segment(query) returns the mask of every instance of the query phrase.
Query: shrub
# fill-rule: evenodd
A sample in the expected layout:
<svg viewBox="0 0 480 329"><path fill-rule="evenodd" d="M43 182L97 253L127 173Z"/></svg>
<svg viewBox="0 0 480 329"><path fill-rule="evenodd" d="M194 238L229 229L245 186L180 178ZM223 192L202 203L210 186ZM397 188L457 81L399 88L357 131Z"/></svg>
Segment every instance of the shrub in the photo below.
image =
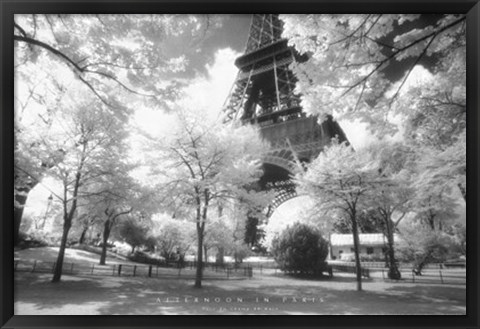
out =
<svg viewBox="0 0 480 329"><path fill-rule="evenodd" d="M285 229L280 235L273 239L272 244L272 253L274 258L282 270L289 272L318 275L327 270L327 265L325 261L328 254L328 242L322 236L318 230L308 225L299 223L295 223L294 225Z"/></svg>
<svg viewBox="0 0 480 329"><path fill-rule="evenodd" d="M251 250L244 242L245 241L236 241L232 246L230 251L234 258L235 264L238 264L242 263L244 259L252 255L253 254Z"/></svg>
<svg viewBox="0 0 480 329"><path fill-rule="evenodd" d="M44 247L52 244L51 241L47 240L45 236L41 234L35 233L37 234L27 234L24 232L20 231L19 234L19 242L17 247L21 249L34 248Z"/></svg>
<svg viewBox="0 0 480 329"><path fill-rule="evenodd" d="M134 262L146 264L155 265L161 265L165 264L164 260L160 257L154 257L146 253L138 251L137 251L127 257L130 260Z"/></svg>
<svg viewBox="0 0 480 329"><path fill-rule="evenodd" d="M136 247L140 246L146 243L148 238L148 227L138 221L132 220L134 219L130 219L122 223L120 227L119 232L120 237L124 239L127 244L131 245L132 249L131 253L134 254Z"/></svg>
<svg viewBox="0 0 480 329"><path fill-rule="evenodd" d="M414 268L417 273L421 273L422 269L429 263L444 262L447 258L449 253L452 248L452 237L441 231L434 231L428 228L427 229L419 227L410 227L402 229L402 240L398 247L399 255L399 259L405 262L409 262L413 263Z"/></svg>

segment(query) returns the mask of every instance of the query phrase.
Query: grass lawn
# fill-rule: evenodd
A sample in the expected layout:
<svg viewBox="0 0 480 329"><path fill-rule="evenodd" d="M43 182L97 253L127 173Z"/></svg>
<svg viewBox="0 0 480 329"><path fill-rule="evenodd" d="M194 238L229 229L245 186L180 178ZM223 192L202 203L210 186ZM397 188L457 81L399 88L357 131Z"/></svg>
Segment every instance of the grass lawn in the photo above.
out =
<svg viewBox="0 0 480 329"><path fill-rule="evenodd" d="M107 276L76 276L64 275L60 283L50 283L52 274L21 272L15 272L15 315L71 315L75 314L94 315L134 314L139 315L147 315L230 314L275 314L279 315L354 314L446 314L463 315L466 311L466 290L464 285L401 283L384 282L376 278L363 283L364 291L357 292L354 276L348 274L336 275L333 279L313 280L294 279L286 276L266 275L256 275L251 279L218 279L212 278L204 281L202 290L193 288L193 280L180 278L117 277ZM16 254L17 258L23 259L22 251Z"/></svg>
<svg viewBox="0 0 480 329"><path fill-rule="evenodd" d="M40 248L35 248L19 250L14 252L14 257L23 261L34 261L53 262L57 260L59 247L42 247ZM86 251L77 249L67 248L65 249L64 263L69 263L73 262L86 264L87 263L99 263L100 255ZM113 257L110 252L107 258L107 264L133 264L133 262Z"/></svg>

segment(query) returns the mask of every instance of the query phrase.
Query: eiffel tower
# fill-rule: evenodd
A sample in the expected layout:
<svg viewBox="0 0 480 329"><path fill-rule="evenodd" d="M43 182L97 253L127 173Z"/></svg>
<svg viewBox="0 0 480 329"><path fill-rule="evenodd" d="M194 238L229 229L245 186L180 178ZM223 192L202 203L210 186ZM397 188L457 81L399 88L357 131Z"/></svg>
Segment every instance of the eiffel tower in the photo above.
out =
<svg viewBox="0 0 480 329"><path fill-rule="evenodd" d="M294 90L297 79L289 67L294 61L301 62L308 60L307 56L300 56L293 48L288 46L288 40L282 37L283 23L276 14L255 14L252 18L249 35L244 54L236 59L235 64L239 69L236 79L223 108L224 123L232 122L242 124L252 124L260 126L261 136L271 144L273 150L263 158L264 175L259 182L260 190L275 190L276 198L267 210L267 219L279 205L297 195L295 187L290 178L292 174L302 169L302 163L309 162L319 154L325 146L329 144L332 138L336 137L341 141L345 141L346 137L339 125L330 118L319 125L317 117L307 116L300 106L301 95L296 94Z"/></svg>

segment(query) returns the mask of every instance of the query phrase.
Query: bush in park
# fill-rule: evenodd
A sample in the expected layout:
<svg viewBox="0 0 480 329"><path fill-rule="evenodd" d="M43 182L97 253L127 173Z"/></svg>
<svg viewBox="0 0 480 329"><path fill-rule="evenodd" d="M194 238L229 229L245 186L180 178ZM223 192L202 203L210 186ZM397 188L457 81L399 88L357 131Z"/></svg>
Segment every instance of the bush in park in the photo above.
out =
<svg viewBox="0 0 480 329"><path fill-rule="evenodd" d="M148 235L148 227L139 222L132 219L130 219L122 223L120 227L119 232L120 237L124 239L126 243L127 243L132 247L131 254L134 254L136 248L147 243Z"/></svg>
<svg viewBox="0 0 480 329"><path fill-rule="evenodd" d="M328 242L322 236L318 230L308 225L299 223L293 225L286 228L280 235L273 239L272 244L272 255L283 271L296 273L318 275L327 270L327 264L325 260L328 254Z"/></svg>
<svg viewBox="0 0 480 329"><path fill-rule="evenodd" d="M453 245L453 238L444 232L426 229L418 226L416 226L401 229L402 239L399 244L398 249L400 257L399 258L404 262L410 262L413 266L413 270L419 275L421 274L424 267L431 263L437 263L444 262L447 258Z"/></svg>
<svg viewBox="0 0 480 329"><path fill-rule="evenodd" d="M244 259L252 255L253 254L250 247L247 245L242 241L236 241L232 246L230 251L234 259L235 263L235 264L239 264L243 262Z"/></svg>
<svg viewBox="0 0 480 329"><path fill-rule="evenodd" d="M20 231L18 240L19 240L17 247L21 249L44 247L52 244L44 235L38 234L34 234L35 232L31 234L28 234L24 232Z"/></svg>

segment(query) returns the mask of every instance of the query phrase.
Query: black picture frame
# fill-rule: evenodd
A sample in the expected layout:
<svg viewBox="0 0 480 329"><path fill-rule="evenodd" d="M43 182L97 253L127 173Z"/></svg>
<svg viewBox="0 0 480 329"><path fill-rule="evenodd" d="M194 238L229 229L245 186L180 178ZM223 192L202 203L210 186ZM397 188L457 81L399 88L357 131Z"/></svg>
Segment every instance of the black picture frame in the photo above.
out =
<svg viewBox="0 0 480 329"><path fill-rule="evenodd" d="M480 125L478 113L480 107L478 94L480 90L479 75L480 5L477 0L397 0L393 1L377 0L360 1L348 0L261 0L257 1L195 0L164 1L150 0L120 0L116 1L102 0L84 0L80 1L48 0L29 1L23 0L2 0L0 5L1 35L1 88L0 95L1 103L0 120L1 124L0 145L1 190L0 207L2 216L0 222L1 231L0 254L1 273L0 280L0 328L221 328L428 328L478 328L479 268L478 238L480 234L478 223L479 148L480 142L478 132ZM468 251L467 256L467 314L463 316L266 316L88 316L13 316L13 245L12 241L13 195L13 41L13 16L17 13L197 13L356 13L467 13L467 175L468 179L467 224Z"/></svg>

